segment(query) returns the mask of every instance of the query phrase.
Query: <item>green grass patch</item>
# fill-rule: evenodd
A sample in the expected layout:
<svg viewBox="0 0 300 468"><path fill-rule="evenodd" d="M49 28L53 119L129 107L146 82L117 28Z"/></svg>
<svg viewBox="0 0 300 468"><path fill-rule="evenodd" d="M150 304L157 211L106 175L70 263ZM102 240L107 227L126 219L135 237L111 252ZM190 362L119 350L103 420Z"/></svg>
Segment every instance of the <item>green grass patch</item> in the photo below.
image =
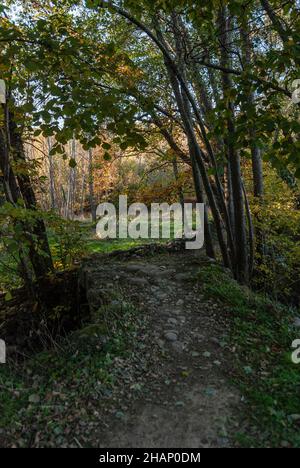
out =
<svg viewBox="0 0 300 468"><path fill-rule="evenodd" d="M76 221L69 221L62 219L55 219L56 223L48 228L48 237L51 253L56 270L66 270L73 267L74 264L79 262L86 256L95 253L109 253L118 250L128 250L134 247L158 242L163 243L168 241L169 239L106 239L99 239L96 235L96 226L92 223L84 223ZM17 266L17 259L12 256L7 250L1 242L0 245L0 291L6 292L6 291L20 287L22 283Z"/></svg>
<svg viewBox="0 0 300 468"><path fill-rule="evenodd" d="M118 250L128 250L135 247L148 244L155 242L156 241L150 240L139 239L135 240L129 239L102 240L96 239L87 239L86 244L87 252L91 254L94 253L109 253Z"/></svg>
<svg viewBox="0 0 300 468"><path fill-rule="evenodd" d="M292 320L298 312L271 301L269 298L253 293L249 289L240 286L220 267L214 265L202 269L199 276L204 285L204 291L208 296L221 301L226 307L231 325L231 332L228 345L231 349L235 348L233 373L235 382L239 387L246 400L250 425L249 431L237 433L237 439L243 446L260 447L300 447L300 365L293 364L291 358L292 350L291 345L294 340L300 337L292 325Z"/></svg>

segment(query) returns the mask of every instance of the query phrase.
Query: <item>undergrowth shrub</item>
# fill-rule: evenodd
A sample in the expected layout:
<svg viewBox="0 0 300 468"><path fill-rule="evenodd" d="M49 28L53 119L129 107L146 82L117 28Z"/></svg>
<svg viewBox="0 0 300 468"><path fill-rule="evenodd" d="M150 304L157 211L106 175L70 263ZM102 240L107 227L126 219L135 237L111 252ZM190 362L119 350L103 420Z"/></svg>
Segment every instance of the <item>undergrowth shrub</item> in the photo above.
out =
<svg viewBox="0 0 300 468"><path fill-rule="evenodd" d="M66 270L66 269L74 266L86 254L87 248L85 240L86 235L86 231L79 222L64 219L54 214L48 216L47 222L49 227L49 232L51 252L53 257L55 268L59 270Z"/></svg>
<svg viewBox="0 0 300 468"><path fill-rule="evenodd" d="M247 405L247 414L250 424L245 431L241 430L237 433L237 440L244 446L279 447L277 446L300 447L300 435L299 431L300 417L299 413L300 403L300 366L293 363L291 359L292 349L292 343L297 337L297 330L293 326L294 317L300 312L273 301L265 295L255 293L249 289L241 286L235 281L220 267L214 265L202 269L198 277L204 285L204 293L215 300L220 300L225 308L230 325L231 332L228 341L228 349L232 351L233 360L232 379L240 389Z"/></svg>
<svg viewBox="0 0 300 468"><path fill-rule="evenodd" d="M275 171L268 167L265 179L265 193L263 203L254 198L250 199L253 217L258 243L261 238L261 246L257 243L255 265L255 274L253 280L253 285L256 290L269 293L276 299L292 304L299 304L300 298L300 211L298 205L300 187L292 189L279 177Z"/></svg>

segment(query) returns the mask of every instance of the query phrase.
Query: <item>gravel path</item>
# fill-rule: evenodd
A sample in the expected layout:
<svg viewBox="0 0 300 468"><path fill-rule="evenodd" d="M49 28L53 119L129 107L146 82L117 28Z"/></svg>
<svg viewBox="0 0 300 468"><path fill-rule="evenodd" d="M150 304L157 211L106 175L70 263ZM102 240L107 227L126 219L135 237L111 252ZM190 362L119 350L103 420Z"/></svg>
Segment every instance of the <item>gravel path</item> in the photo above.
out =
<svg viewBox="0 0 300 468"><path fill-rule="evenodd" d="M233 446L233 435L238 429L238 414L241 398L236 389L230 386L228 379L230 357L226 355L225 342L228 328L218 304L204 298L201 286L195 279L195 271L209 260L191 252L185 251L174 254L157 254L152 256L115 259L103 263L101 257L92 259L85 267L84 274L90 305L96 310L106 290L118 288L127 299L137 307L146 319L146 325L141 336L135 363L116 363L121 366L119 390L113 401L101 417L101 424L93 424L91 445L102 447L149 447L153 448L172 447L192 448Z"/></svg>

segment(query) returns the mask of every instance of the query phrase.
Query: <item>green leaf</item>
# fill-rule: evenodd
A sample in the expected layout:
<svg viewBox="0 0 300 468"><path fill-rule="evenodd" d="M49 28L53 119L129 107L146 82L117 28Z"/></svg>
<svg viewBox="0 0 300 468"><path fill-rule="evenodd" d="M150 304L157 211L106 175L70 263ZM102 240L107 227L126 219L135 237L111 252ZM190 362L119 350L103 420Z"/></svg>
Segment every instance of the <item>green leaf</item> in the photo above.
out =
<svg viewBox="0 0 300 468"><path fill-rule="evenodd" d="M76 159L71 158L69 162L69 165L71 168L75 168L77 165L76 161L74 160Z"/></svg>
<svg viewBox="0 0 300 468"><path fill-rule="evenodd" d="M244 372L248 375L252 374L253 373L253 369L249 366L245 366L244 368Z"/></svg>
<svg viewBox="0 0 300 468"><path fill-rule="evenodd" d="M12 300L12 295L10 291L8 291L5 296L5 301L8 302Z"/></svg>
<svg viewBox="0 0 300 468"><path fill-rule="evenodd" d="M128 143L126 142L122 142L120 145L120 149L124 151L128 148Z"/></svg>
<svg viewBox="0 0 300 468"><path fill-rule="evenodd" d="M298 179L300 179L300 168L298 168L295 173L295 177Z"/></svg>
<svg viewBox="0 0 300 468"><path fill-rule="evenodd" d="M103 158L103 159L107 161L111 160L111 155L107 152L105 152Z"/></svg>
<svg viewBox="0 0 300 468"><path fill-rule="evenodd" d="M102 148L105 150L110 150L111 149L111 145L108 143L106 142L102 144Z"/></svg>

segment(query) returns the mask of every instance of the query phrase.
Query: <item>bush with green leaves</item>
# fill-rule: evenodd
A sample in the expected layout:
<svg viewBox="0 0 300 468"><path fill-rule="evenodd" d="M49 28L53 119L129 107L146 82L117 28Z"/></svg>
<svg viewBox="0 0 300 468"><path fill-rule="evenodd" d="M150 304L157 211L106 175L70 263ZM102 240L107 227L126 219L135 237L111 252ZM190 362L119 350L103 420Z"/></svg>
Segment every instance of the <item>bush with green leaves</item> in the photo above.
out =
<svg viewBox="0 0 300 468"><path fill-rule="evenodd" d="M254 280L254 287L270 294L275 298L289 302L297 300L297 293L299 298L299 290L300 264L300 211L297 206L297 200L300 192L300 188L292 189L269 167L265 179L265 195L263 201L259 201L254 198L251 202L255 227L258 235L257 240L261 237L262 246L257 248L256 255L256 268Z"/></svg>
<svg viewBox="0 0 300 468"><path fill-rule="evenodd" d="M53 257L55 268L61 270L65 270L68 268L72 267L83 257L86 252L87 248L85 241L86 231L79 222L64 219L52 213L53 214L48 215L47 222L49 229L49 236L51 252Z"/></svg>

